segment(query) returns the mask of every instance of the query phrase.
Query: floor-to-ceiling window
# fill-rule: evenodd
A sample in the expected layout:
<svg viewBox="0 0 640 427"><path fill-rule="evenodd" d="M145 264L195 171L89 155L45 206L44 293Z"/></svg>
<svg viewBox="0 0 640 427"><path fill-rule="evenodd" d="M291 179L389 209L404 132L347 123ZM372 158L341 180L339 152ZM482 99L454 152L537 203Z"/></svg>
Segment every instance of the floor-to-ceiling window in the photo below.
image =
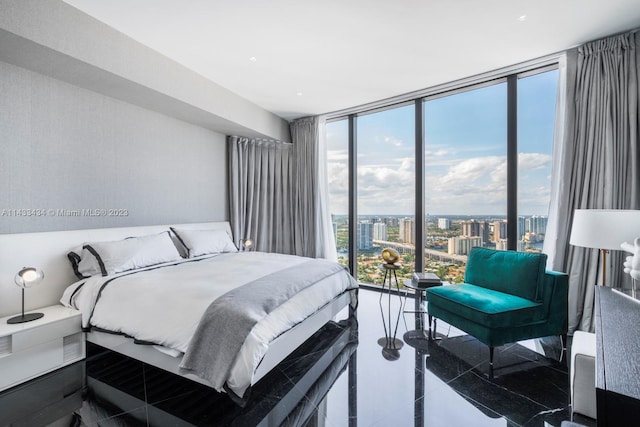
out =
<svg viewBox="0 0 640 427"><path fill-rule="evenodd" d="M326 126L327 168L329 183L329 202L338 260L343 265L349 266L349 241L348 237L349 223L349 181L348 177L349 143L348 120L342 119L328 122Z"/></svg>
<svg viewBox="0 0 640 427"><path fill-rule="evenodd" d="M474 84L433 92L399 105L351 114L326 125L330 149L329 171L337 174L331 178L332 210L335 219L339 204L344 214L342 234L338 226L337 237L351 235L352 247L341 246L345 259L350 255L356 268L352 270L361 283L380 284L380 252L385 247L391 247L401 252L404 268L400 277L409 277L415 268L435 272L448 282L463 281L467 253L472 246L481 246L505 250L540 251L547 221L558 70L552 65L534 70L523 70ZM352 216L348 221L349 199L340 199L348 194L350 175L352 179ZM425 171L416 168L416 158L420 159ZM415 247L422 239L424 248ZM416 124L416 114L423 117ZM338 153L343 161L338 165Z"/></svg>
<svg viewBox="0 0 640 427"><path fill-rule="evenodd" d="M425 236L425 270L436 272L441 278L451 282L462 282L466 257L471 247L478 246L506 249L506 231L500 236L500 224L506 223L507 213L507 84L503 81L490 85L466 90L453 94L428 98L424 102L425 166L425 208L427 215L427 224Z"/></svg>
<svg viewBox="0 0 640 427"><path fill-rule="evenodd" d="M382 261L380 256L382 248L389 247L401 254L400 263L402 267L397 273L398 278L410 278L414 270L415 262L415 160L415 116L413 103L411 104L357 116L357 248L357 279L362 283L381 284L384 273L379 267Z"/></svg>
<svg viewBox="0 0 640 427"><path fill-rule="evenodd" d="M552 155L558 76L558 69L554 69L532 75L524 74L518 80L518 233L518 251L541 251L546 231L550 194Z"/></svg>

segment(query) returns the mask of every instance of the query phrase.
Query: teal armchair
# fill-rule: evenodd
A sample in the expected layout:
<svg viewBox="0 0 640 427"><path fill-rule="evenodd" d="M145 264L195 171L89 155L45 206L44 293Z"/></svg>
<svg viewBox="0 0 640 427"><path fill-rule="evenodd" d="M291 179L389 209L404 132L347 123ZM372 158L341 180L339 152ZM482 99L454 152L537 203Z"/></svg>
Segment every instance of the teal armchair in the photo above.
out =
<svg viewBox="0 0 640 427"><path fill-rule="evenodd" d="M430 288L426 290L429 315L442 320L470 334L489 347L490 372L493 373L493 359L494 347L526 339L557 335L565 337L567 332L568 276L564 273L546 271L546 262L547 258L545 254L494 250L485 248L473 247L469 253L465 275L465 283L454 285Z"/></svg>

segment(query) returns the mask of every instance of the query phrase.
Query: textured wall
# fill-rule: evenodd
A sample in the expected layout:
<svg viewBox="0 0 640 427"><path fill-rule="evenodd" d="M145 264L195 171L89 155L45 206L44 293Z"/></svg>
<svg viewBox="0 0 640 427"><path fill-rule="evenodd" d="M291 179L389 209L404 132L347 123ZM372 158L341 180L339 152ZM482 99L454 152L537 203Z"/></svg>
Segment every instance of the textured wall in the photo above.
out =
<svg viewBox="0 0 640 427"><path fill-rule="evenodd" d="M273 138L289 141L288 123L283 119L142 44L60 0L0 0L0 61L28 69L80 87L225 134Z"/></svg>
<svg viewBox="0 0 640 427"><path fill-rule="evenodd" d="M5 63L0 63L0 233L6 233L213 221L227 219L226 148L224 135Z"/></svg>

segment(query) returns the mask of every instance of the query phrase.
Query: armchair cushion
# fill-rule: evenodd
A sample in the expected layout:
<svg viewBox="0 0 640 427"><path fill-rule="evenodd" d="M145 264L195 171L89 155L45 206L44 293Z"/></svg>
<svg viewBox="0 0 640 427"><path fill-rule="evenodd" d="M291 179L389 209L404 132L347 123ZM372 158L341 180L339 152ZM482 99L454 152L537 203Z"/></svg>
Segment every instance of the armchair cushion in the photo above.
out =
<svg viewBox="0 0 640 427"><path fill-rule="evenodd" d="M465 275L465 282L489 289L517 296L534 301L542 301L542 289L547 258L546 254L538 253L529 253L509 251L498 251L486 248L474 247L468 257Z"/></svg>
<svg viewBox="0 0 640 427"><path fill-rule="evenodd" d="M433 305L439 305L474 323L478 323L490 328L516 327L520 325L525 325L542 319L544 312L542 304L516 296L470 284L461 284L434 288L429 291L429 303Z"/></svg>

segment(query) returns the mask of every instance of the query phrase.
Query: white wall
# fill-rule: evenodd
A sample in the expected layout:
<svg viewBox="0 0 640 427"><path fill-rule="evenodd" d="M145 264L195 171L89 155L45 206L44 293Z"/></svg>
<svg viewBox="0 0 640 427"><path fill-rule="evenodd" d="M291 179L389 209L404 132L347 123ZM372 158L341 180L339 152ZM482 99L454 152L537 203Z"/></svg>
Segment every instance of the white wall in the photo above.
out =
<svg viewBox="0 0 640 427"><path fill-rule="evenodd" d="M7 233L214 221L227 219L226 143L224 135L9 64L0 61L0 233ZM84 209L126 209L126 216L108 216L99 211L99 216L67 216L58 210L74 211ZM20 209L42 210L41 215L31 212L21 215Z"/></svg>
<svg viewBox="0 0 640 427"><path fill-rule="evenodd" d="M289 140L288 123L282 119L59 0L0 0L0 169L0 233L29 232L227 220L228 209L225 134ZM108 216L110 209L124 209L127 216ZM98 216L85 216L87 209L97 210Z"/></svg>

